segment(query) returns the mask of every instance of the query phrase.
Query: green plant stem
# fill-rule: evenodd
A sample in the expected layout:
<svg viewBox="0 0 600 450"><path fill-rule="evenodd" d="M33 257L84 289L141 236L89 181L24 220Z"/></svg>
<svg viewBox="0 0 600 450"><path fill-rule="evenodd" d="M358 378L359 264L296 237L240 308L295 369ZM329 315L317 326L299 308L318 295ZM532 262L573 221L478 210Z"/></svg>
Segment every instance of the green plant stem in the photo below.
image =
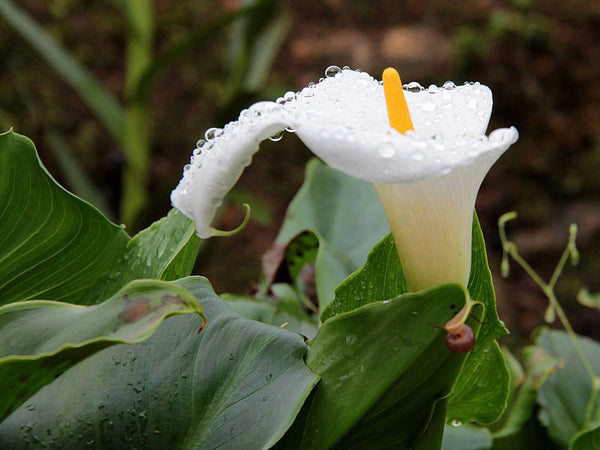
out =
<svg viewBox="0 0 600 450"><path fill-rule="evenodd" d="M133 225L140 212L145 206L147 199L147 185L149 177L149 167L151 134L150 134L152 119L149 105L150 91L145 97L135 95L139 84L144 74L152 64L153 3L146 0L127 0L123 2L129 26L129 33L127 47L125 95L126 99L124 141L124 147L125 165L122 177L121 210L121 219L125 224Z"/></svg>
<svg viewBox="0 0 600 450"><path fill-rule="evenodd" d="M554 292L554 288L567 261L570 256L576 254L577 250L575 246L576 228L572 226L570 232L569 241L548 283L545 282L539 275L522 257L518 252L516 245L507 239L505 229L506 222L515 218L517 214L509 213L501 217L499 221L499 232L504 252L503 259L509 254L513 259L534 281L542 290L547 297L551 306L554 310L573 344L576 351L582 363L592 382L592 392L586 409L585 422L585 428L593 421L593 414L600 387L600 378L595 372L585 353L582 348L576 335Z"/></svg>

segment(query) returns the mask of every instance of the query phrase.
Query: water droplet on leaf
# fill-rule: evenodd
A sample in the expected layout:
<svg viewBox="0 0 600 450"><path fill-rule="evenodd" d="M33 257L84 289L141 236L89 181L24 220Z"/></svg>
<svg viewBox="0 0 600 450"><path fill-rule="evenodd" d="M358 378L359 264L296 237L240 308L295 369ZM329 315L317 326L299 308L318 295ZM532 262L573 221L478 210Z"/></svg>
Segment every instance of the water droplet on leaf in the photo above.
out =
<svg viewBox="0 0 600 450"><path fill-rule="evenodd" d="M357 341L357 337L354 335L347 335L345 338L346 343L351 346L352 345Z"/></svg>

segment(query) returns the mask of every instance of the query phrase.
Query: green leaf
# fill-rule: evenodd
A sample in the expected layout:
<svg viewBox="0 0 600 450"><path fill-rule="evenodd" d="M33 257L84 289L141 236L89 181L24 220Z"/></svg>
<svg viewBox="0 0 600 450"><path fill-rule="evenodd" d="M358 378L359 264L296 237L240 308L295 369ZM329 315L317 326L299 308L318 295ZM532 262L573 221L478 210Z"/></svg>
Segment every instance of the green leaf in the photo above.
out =
<svg viewBox="0 0 600 450"><path fill-rule="evenodd" d="M300 334L310 339L316 335L318 328L318 320L302 310L302 301L298 296L296 292L291 286L284 284L274 284L272 288L277 298L269 299L262 299L251 297L228 294L221 295L222 299L228 302L235 311L247 318L261 322L277 326L285 326L286 330Z"/></svg>
<svg viewBox="0 0 600 450"><path fill-rule="evenodd" d="M496 422L490 427L492 432L494 448L498 450L520 448L526 448L530 450L546 450L554 448L547 436L546 431L536 419L538 391L549 376L562 366L560 359L549 355L541 348L536 345L524 348L523 355L526 365L525 372L517 360L504 348L505 359L511 369L511 396L506 410L500 420Z"/></svg>
<svg viewBox="0 0 600 450"><path fill-rule="evenodd" d="M598 425L593 428L588 430L584 430L576 434L573 439L570 446L571 450L595 450L600 448L600 425Z"/></svg>
<svg viewBox="0 0 600 450"><path fill-rule="evenodd" d="M195 234L194 223L181 212L173 208L167 216L157 221L130 239L119 260L114 263L110 271L98 279L86 301L95 303L111 295L127 282L141 278L155 278L169 281L190 275L200 246L201 241Z"/></svg>
<svg viewBox="0 0 600 450"><path fill-rule="evenodd" d="M567 447L575 435L589 426L586 422L586 413L592 392L592 381L577 353L574 346L566 332L555 330L544 329L539 330L536 341L549 355L564 360L564 366L548 377L545 383L540 387L538 401L542 408L539 414L539 419L547 428L552 439L562 446ZM600 344L587 338L577 337L582 349L596 374L600 373ZM600 407L597 400L589 417L596 418L600 413ZM589 436L585 441L593 437Z"/></svg>
<svg viewBox="0 0 600 450"><path fill-rule="evenodd" d="M37 157L33 143L25 137L10 131L0 135L0 226L0 305L16 301L39 298L77 303L84 297L97 280L108 273L122 255L129 238L122 228L109 222L97 209L67 192L54 181Z"/></svg>
<svg viewBox="0 0 600 450"><path fill-rule="evenodd" d="M66 191L54 181L38 159L33 143L28 139L13 132L0 135L0 223L0 304L29 299L64 300L79 304L91 304L100 302L113 295L128 282L141 278L154 278L172 280L190 275L201 241L195 234L192 221L174 208L167 215L130 239L121 227L113 224L92 206Z"/></svg>
<svg viewBox="0 0 600 450"><path fill-rule="evenodd" d="M51 382L65 370L91 354L116 343L135 343L148 338L165 318L171 315L197 312L202 315L202 310L193 296L177 285L155 280L141 280L129 284L114 296L99 305L86 307L58 302L38 300L13 303L0 308L0 400L0 421L43 386Z"/></svg>
<svg viewBox="0 0 600 450"><path fill-rule="evenodd" d="M197 298L207 318L206 326L199 332L203 321L196 315L177 316L167 319L149 339L139 344L113 346L94 355L66 371L53 382L42 389L0 424L0 448L20 448L34 443L52 448L80 448L86 445L98 448L220 448L225 449L268 448L275 444L292 422L308 394L318 379L305 365L303 359L307 349L301 337L288 331L243 318L217 297L205 279L194 277L176 282Z"/></svg>
<svg viewBox="0 0 600 450"><path fill-rule="evenodd" d="M467 361L448 404L448 418L465 423L475 421L482 423L490 423L497 419L505 408L509 392L509 375L501 353L495 339L506 333L506 329L497 316L492 280L488 266L483 236L477 219L474 215L471 277L468 286L471 298L484 304L485 314L475 347L468 355ZM373 302L389 299L406 292L407 288L402 272L401 265L392 236L388 235L374 247L363 267L353 274L335 290L335 299L323 310L321 320L326 320L340 313L352 310L360 306Z"/></svg>
<svg viewBox="0 0 600 450"><path fill-rule="evenodd" d="M486 450L492 448L492 441L490 433L487 429L468 424L464 424L457 426L452 426L446 425L444 435L442 446L442 450Z"/></svg>
<svg viewBox="0 0 600 450"><path fill-rule="evenodd" d="M371 184L348 176L328 167L315 158L307 164L305 182L288 208L285 221L277 238L278 243L285 244L305 230L310 230L317 236L319 244L315 262L317 293L321 310L333 299L335 288L351 273L360 267L365 261L370 250L389 230L389 225L377 194Z"/></svg>
<svg viewBox="0 0 600 450"><path fill-rule="evenodd" d="M414 293L408 293L391 300L370 303L355 310L337 315L324 323L311 343L306 365L321 376L321 381L307 402L302 417L287 438L288 447L306 449L345 448L409 448L413 447L432 448L441 445L445 402L439 400L448 397L466 355L451 352L444 343L445 332L431 325L443 324L459 311L465 302L466 292L460 285L448 284ZM424 446L418 442L426 436L429 428L437 429ZM437 404L442 409L435 421L431 419Z"/></svg>
<svg viewBox="0 0 600 450"><path fill-rule="evenodd" d="M124 112L116 99L96 78L50 35L45 31L25 12L8 0L0 0L0 13L6 20L48 63L72 87L104 124L111 135L118 142L122 142L124 126Z"/></svg>
<svg viewBox="0 0 600 450"><path fill-rule="evenodd" d="M475 213L473 218L471 272L468 284L468 291L471 298L484 304L485 314L478 334L475 348L469 353L466 361L448 404L448 417L452 420L457 420L463 423L471 422L490 423L498 419L505 409L510 392L510 376L503 356L495 339L508 333L504 324L498 317L494 290L491 273L489 269L483 234Z"/></svg>
<svg viewBox="0 0 600 450"><path fill-rule="evenodd" d="M321 313L321 321L324 322L328 319L338 314L356 309L369 303L394 298L408 291L393 236L390 232L375 246L369 254L366 263L362 268L351 275L336 289L334 298Z"/></svg>

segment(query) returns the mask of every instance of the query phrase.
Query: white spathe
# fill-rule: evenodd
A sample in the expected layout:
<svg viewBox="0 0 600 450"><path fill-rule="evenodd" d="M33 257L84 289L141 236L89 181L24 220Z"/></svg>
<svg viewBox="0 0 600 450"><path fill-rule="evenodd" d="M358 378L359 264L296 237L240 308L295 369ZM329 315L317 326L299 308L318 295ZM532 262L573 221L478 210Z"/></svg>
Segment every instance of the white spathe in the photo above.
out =
<svg viewBox="0 0 600 450"><path fill-rule="evenodd" d="M286 129L293 130L312 151L330 166L350 175L374 183L389 219L409 287L418 290L446 282L456 282L466 285L470 271L472 218L476 194L485 175L496 160L519 137L515 127L495 130L488 138L485 134L492 108L492 94L488 87L475 83L456 86L449 81L442 87L423 88L416 83L405 84L405 93L415 130L402 135L389 126L382 84L366 73L347 69L328 68L327 77L295 94L290 92L276 102L260 102L243 111L237 121L229 123L222 129L210 129L195 151L181 181L171 196L172 204L195 222L198 236L206 238L219 233L210 225L223 198L236 182L263 140Z"/></svg>

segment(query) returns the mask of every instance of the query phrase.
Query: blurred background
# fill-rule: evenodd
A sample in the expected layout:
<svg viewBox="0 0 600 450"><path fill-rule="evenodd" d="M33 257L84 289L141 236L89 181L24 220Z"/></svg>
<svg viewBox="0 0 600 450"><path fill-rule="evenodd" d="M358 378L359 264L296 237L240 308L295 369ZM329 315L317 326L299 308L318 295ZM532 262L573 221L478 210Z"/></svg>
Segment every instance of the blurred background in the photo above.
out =
<svg viewBox="0 0 600 450"><path fill-rule="evenodd" d="M91 202L133 234L170 210L169 193L177 184L195 146L207 128L236 119L240 110L259 100L273 100L289 90L296 91L323 76L326 67L334 64L364 70L378 78L385 67L396 66L405 82L417 79L422 85L478 81L491 87L495 99L490 129L515 125L521 138L491 170L478 197L477 208L487 242L500 315L513 334L504 340L525 342L533 328L542 324L547 301L537 286L515 264L508 280L499 276L501 249L496 222L501 213L514 210L520 217L508 225L508 233L526 259L547 278L567 243L569 223L579 224L578 246L581 254L580 266L567 268L556 290L577 332L600 339L600 314L577 303L576 296L581 286L600 291L600 1L581 0L414 0L400 1L378 0L207 0L201 1L151 0L0 0L0 131L12 128L34 140L45 166L62 185ZM219 218L219 229L236 228L244 214L240 204L248 201L253 206L253 218L245 231L231 238L212 238L203 245L195 272L209 277L217 292L245 293L262 272L260 258L274 240L289 202L303 181L305 163L312 154L289 132L280 143L265 142L227 201Z"/></svg>

